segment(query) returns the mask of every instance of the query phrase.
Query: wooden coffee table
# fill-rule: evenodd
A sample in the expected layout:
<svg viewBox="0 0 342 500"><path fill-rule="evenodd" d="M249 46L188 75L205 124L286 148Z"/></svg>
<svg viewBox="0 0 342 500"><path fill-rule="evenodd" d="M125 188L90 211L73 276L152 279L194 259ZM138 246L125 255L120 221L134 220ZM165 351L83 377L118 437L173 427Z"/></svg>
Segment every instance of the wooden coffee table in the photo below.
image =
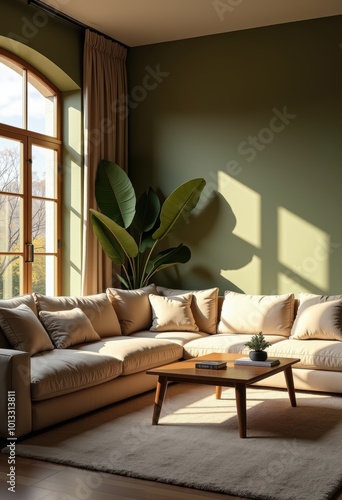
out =
<svg viewBox="0 0 342 500"><path fill-rule="evenodd" d="M289 358L279 358L281 363L273 367L239 366L234 365L234 360L242 357L242 354L233 354L216 353L174 363L153 369L147 371L147 374L158 375L158 380L156 390L152 424L154 425L158 424L159 419L162 406L166 392L168 382L178 382L211 385L216 386L216 398L220 400L222 387L235 387L235 392L239 431L240 438L246 438L246 426L247 422L246 409L246 388L256 382L260 381L280 372L284 372L289 397L292 407L296 407L296 401L292 371L292 365L300 361L299 359ZM227 361L227 368L222 370L200 369L195 368L195 363L202 360Z"/></svg>

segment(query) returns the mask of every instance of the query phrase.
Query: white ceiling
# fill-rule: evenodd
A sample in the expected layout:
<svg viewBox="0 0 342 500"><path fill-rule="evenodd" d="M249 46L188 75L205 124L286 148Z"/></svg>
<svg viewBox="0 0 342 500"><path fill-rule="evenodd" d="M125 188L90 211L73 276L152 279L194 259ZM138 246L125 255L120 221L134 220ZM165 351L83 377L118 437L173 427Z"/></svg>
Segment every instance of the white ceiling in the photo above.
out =
<svg viewBox="0 0 342 500"><path fill-rule="evenodd" d="M342 0L41 0L46 4L58 9L62 12L86 25L111 37L129 46L137 46L239 30L330 16L342 14Z"/></svg>

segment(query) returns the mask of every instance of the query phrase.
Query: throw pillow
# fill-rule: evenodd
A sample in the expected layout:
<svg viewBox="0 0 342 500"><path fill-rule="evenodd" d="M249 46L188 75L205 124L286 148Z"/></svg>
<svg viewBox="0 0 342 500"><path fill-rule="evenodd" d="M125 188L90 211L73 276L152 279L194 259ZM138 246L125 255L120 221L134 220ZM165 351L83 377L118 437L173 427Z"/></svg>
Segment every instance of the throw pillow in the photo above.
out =
<svg viewBox="0 0 342 500"><path fill-rule="evenodd" d="M101 338L113 336L121 335L120 325L116 314L106 294L102 293L84 296L62 296L54 297L41 295L37 293L33 294L36 303L38 312L43 311L48 311L52 312L68 310L79 308L84 312L92 324L94 329Z"/></svg>
<svg viewBox="0 0 342 500"><path fill-rule="evenodd" d="M171 297L175 295L182 295L186 293L192 293L191 309L196 323L200 331L211 334L215 334L217 329L218 313L218 287L202 290L180 290L157 286L157 292L161 295L167 297Z"/></svg>
<svg viewBox="0 0 342 500"><path fill-rule="evenodd" d="M128 335L137 331L149 329L152 321L151 307L148 298L150 294L157 294L155 284L152 284L145 287L133 290L126 290L114 288L108 288L106 292L110 301L111 301L120 323L122 334Z"/></svg>
<svg viewBox="0 0 342 500"><path fill-rule="evenodd" d="M153 321L150 330L162 332L165 331L188 331L197 332L199 329L195 322L191 309L192 293L182 295L166 297L155 295L150 295L149 299L152 309L152 315Z"/></svg>
<svg viewBox="0 0 342 500"><path fill-rule="evenodd" d="M310 294L299 294L299 306L296 318L291 331L291 338L304 340L309 339L336 340L342 341L342 300L341 296L321 296ZM335 301L335 297L340 297Z"/></svg>
<svg viewBox="0 0 342 500"><path fill-rule="evenodd" d="M37 311L35 303L32 295L28 294L20 296L9 299L0 299L0 307L7 308L11 308L17 307L22 304L24 304L31 308L37 317ZM8 342L7 338L4 334L0 327L0 348L4 348L7 349L12 347L10 343Z"/></svg>
<svg viewBox="0 0 342 500"><path fill-rule="evenodd" d="M3 332L10 344L14 349L27 352L31 355L44 351L52 350L54 347L50 339L39 320L30 307L24 304L22 304L17 307L11 309L5 308L0 308L0 327L2 328Z"/></svg>
<svg viewBox="0 0 342 500"><path fill-rule="evenodd" d="M94 329L90 321L84 312L79 308L75 308L70 310L52 312L48 311L42 311L39 313L39 317L55 346L59 349L65 349L74 345L93 341L100 340L100 337Z"/></svg>
<svg viewBox="0 0 342 500"><path fill-rule="evenodd" d="M276 335L289 336L293 322L294 316L294 295L290 293L278 295L247 295L226 290L222 306L221 316L218 327L218 333L237 333L256 334L260 332L266 335L271 334Z"/></svg>

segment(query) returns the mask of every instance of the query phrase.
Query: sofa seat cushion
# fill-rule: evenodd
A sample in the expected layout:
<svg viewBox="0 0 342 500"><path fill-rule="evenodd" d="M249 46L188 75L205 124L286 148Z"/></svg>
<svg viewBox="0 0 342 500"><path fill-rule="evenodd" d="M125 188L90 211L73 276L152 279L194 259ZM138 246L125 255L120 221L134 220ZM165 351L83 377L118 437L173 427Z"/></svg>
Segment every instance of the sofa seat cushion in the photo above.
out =
<svg viewBox="0 0 342 500"><path fill-rule="evenodd" d="M92 352L107 356L111 356L122 361L123 367L122 374L127 375L148 370L148 369L165 364L170 363L182 358L183 350L182 346L168 340L141 338L134 338L130 336L122 336L104 340L97 342L74 347L83 352Z"/></svg>
<svg viewBox="0 0 342 500"><path fill-rule="evenodd" d="M210 335L205 338L194 340L184 345L184 357L187 359L213 353L234 353L249 354L249 349L243 345L252 339L252 335L246 334L232 334L222 333L220 334ZM273 344L284 340L284 337L279 335L268 335L266 340Z"/></svg>
<svg viewBox="0 0 342 500"><path fill-rule="evenodd" d="M45 353L39 354L31 358L31 392L33 401L39 401L74 392L82 389L100 384L118 377L122 372L122 362L110 356L100 355L93 352L84 352L72 349L56 349Z"/></svg>
<svg viewBox="0 0 342 500"><path fill-rule="evenodd" d="M202 338L208 337L208 334L203 332L174 331L160 332L151 331L147 330L141 330L143 331L136 332L131 335L131 337L138 338L162 339L171 341L178 344L182 346L191 341L196 340Z"/></svg>
<svg viewBox="0 0 342 500"><path fill-rule="evenodd" d="M293 366L293 368L301 368L323 370L342 371L342 342L334 340L304 340L288 339L271 346L268 350L269 356L276 357L280 357L299 358L301 361Z"/></svg>

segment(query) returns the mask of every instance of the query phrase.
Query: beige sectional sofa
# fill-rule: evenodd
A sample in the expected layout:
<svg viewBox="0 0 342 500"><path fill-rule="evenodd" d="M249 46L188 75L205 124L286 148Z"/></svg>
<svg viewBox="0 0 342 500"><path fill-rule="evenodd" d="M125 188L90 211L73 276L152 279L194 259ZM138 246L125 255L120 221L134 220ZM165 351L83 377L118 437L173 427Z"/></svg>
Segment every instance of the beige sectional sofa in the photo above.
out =
<svg viewBox="0 0 342 500"><path fill-rule="evenodd" d="M271 295L247 295L227 291L224 297L219 297L217 288L206 290L177 290L150 285L142 289L131 291L110 288L104 293L83 297L51 297L35 294L0 301L0 438L8 438L8 395L16 399L15 418L15 432L18 437L154 388L156 381L154 377L146 374L146 370L184 358L189 358L214 352L232 352L247 355L248 349L243 345L256 333L262 331L272 345L268 350L269 355L301 358L301 362L293 368L296 389L342 393L342 296L324 296L301 294L296 300L293 294ZM267 379L267 384L272 387L285 387L285 377L281 374Z"/></svg>

